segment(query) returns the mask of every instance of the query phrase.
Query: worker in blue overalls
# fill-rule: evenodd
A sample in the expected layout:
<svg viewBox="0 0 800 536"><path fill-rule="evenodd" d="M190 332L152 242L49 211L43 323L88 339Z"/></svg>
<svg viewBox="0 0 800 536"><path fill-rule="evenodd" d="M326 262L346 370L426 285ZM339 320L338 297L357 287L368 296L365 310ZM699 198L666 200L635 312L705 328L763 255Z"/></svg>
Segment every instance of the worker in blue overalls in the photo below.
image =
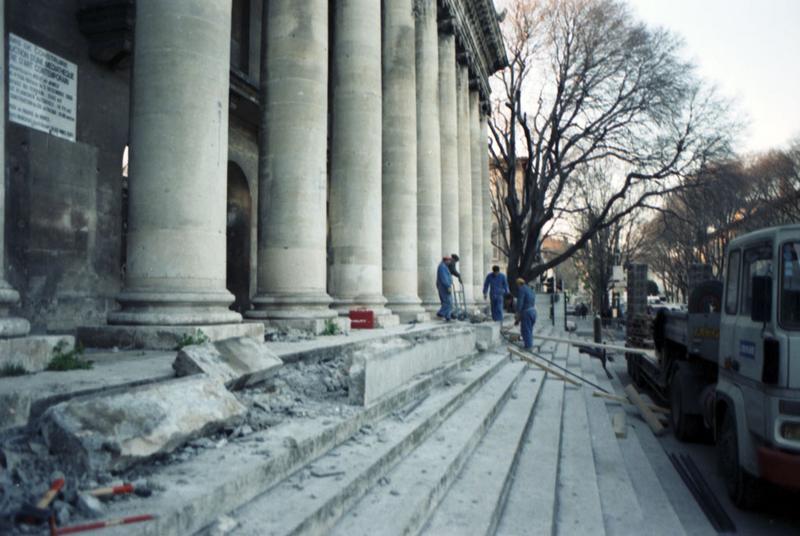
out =
<svg viewBox="0 0 800 536"><path fill-rule="evenodd" d="M535 306L535 295L532 289L528 286L523 278L516 279L517 287L517 295L516 320L515 325L521 323L520 331L524 344L524 348L532 348L533 344L533 328L537 318Z"/></svg>
<svg viewBox="0 0 800 536"><path fill-rule="evenodd" d="M450 321L452 316L452 291L453 281L449 266L452 262L452 257L444 257L439 265L437 269L436 285L441 304L441 306L437 313L437 317L442 317L446 321Z"/></svg>
<svg viewBox="0 0 800 536"><path fill-rule="evenodd" d="M503 304L505 295L510 293L506 276L500 272L500 266L494 265L491 272L486 276L483 288L483 293L484 301L487 297L487 290L490 298L492 320L502 322L503 318Z"/></svg>

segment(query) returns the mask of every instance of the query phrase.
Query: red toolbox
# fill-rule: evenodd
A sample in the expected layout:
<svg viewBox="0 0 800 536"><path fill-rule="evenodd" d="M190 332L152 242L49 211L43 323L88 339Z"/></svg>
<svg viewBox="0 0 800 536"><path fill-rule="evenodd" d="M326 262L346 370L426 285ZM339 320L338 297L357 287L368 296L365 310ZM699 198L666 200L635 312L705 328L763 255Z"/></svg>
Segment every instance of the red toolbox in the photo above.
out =
<svg viewBox="0 0 800 536"><path fill-rule="evenodd" d="M351 321L351 329L372 329L375 327L374 314L373 310L351 310L349 313L349 317Z"/></svg>

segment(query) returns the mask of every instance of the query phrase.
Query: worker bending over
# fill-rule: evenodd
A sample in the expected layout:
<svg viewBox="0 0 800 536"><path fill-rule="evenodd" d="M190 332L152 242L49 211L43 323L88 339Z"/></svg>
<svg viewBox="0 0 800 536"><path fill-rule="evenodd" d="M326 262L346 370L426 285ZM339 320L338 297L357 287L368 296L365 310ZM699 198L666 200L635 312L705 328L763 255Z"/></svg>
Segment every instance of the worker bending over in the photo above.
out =
<svg viewBox="0 0 800 536"><path fill-rule="evenodd" d="M492 320L502 322L503 318L503 304L505 295L510 293L506 276L500 272L500 266L494 265L491 272L486 276L483 288L483 293L484 301L487 297L487 290L490 298Z"/></svg>
<svg viewBox="0 0 800 536"><path fill-rule="evenodd" d="M521 323L520 331L524 344L524 348L532 348L533 344L533 337L532 332L537 318L535 306L535 295L532 289L528 286L523 278L516 279L517 287L517 306L516 323Z"/></svg>

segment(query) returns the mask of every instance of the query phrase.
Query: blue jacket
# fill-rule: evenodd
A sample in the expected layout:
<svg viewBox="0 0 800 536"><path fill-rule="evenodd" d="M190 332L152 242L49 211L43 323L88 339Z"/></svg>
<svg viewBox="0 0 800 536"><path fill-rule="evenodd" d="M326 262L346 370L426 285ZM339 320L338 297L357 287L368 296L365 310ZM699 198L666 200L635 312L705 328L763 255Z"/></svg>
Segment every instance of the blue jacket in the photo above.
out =
<svg viewBox="0 0 800 536"><path fill-rule="evenodd" d="M451 274L447 264L443 260L439 265L437 269L437 278L436 282L438 286L445 288L451 287L453 283Z"/></svg>
<svg viewBox="0 0 800 536"><path fill-rule="evenodd" d="M532 289L527 285L522 285L518 288L517 305L516 309L519 314L530 308L535 307L535 295Z"/></svg>
<svg viewBox="0 0 800 536"><path fill-rule="evenodd" d="M510 293L506 277L503 273L498 273L490 272L486 277L483 288L483 294L486 294L488 289L491 289L490 294L492 296L501 296Z"/></svg>

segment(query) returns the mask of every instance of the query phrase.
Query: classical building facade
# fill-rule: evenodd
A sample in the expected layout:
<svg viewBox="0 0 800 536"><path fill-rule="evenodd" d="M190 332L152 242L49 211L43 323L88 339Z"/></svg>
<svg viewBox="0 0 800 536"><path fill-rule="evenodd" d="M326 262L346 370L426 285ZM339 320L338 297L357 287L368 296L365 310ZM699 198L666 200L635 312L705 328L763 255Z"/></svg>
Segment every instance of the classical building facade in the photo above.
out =
<svg viewBox="0 0 800 536"><path fill-rule="evenodd" d="M0 336L75 332L93 343L143 331L176 332L201 326L212 337L251 333L264 322L317 330L355 308L374 309L381 324L424 318L438 303L434 279L436 265L444 253L459 252L468 299L475 299L490 256L489 186L486 127L490 75L507 64L493 0L76 0L63 2L4 0L2 10L6 52L3 91L4 182L0 183L4 245L0 241Z"/></svg>

